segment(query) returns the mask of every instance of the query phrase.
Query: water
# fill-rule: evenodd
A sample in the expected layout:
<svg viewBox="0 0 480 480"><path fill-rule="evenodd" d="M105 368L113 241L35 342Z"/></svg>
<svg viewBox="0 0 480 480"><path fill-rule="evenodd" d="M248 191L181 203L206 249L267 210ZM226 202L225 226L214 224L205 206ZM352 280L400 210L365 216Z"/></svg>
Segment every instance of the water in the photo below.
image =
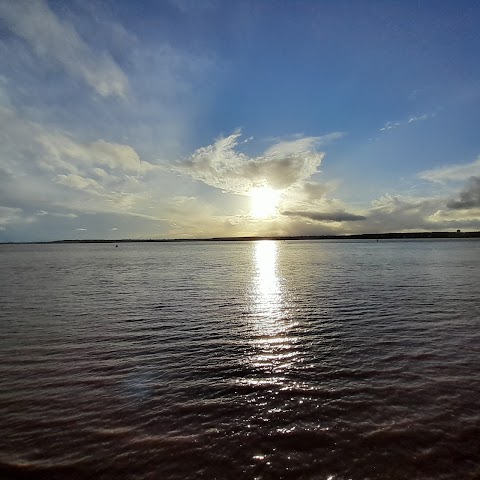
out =
<svg viewBox="0 0 480 480"><path fill-rule="evenodd" d="M480 479L480 241L457 240L453 241L309 242L274 241L165 244L39 245L0 245L0 478L97 479L283 479L359 480L370 479Z"/></svg>

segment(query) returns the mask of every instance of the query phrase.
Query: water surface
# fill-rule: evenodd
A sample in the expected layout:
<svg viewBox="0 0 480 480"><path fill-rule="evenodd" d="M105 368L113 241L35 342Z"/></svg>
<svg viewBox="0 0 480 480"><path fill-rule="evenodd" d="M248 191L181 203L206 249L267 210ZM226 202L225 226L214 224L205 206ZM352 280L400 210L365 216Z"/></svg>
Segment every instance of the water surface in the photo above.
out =
<svg viewBox="0 0 480 480"><path fill-rule="evenodd" d="M435 241L298 241L161 243L46 245L0 245L0 478L255 479L480 479L480 242L473 240Z"/></svg>

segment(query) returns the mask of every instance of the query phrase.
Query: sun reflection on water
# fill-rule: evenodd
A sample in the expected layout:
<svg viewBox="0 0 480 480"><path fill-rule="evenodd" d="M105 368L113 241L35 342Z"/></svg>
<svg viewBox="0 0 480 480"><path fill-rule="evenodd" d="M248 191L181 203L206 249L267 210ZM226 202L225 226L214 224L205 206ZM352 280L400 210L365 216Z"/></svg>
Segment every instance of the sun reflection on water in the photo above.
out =
<svg viewBox="0 0 480 480"><path fill-rule="evenodd" d="M256 310L261 319L257 326L260 330L264 330L266 334L273 334L277 327L277 321L281 319L283 298L282 297L282 287L277 272L277 245L275 241L260 241L255 244L254 256L255 260L254 289Z"/></svg>
<svg viewBox="0 0 480 480"><path fill-rule="evenodd" d="M250 364L254 367L261 378L249 379L249 384L268 384L282 385L286 380L284 376L287 371L295 361L298 353L295 347L296 339L290 332L295 324L288 316L288 301L284 285L278 271L278 241L263 240L255 243L253 252L254 266L251 295L252 313L252 330L251 335L254 351L249 360Z"/></svg>
<svg viewBox="0 0 480 480"><path fill-rule="evenodd" d="M303 396L295 393L303 388L298 381L298 370L302 368L304 355L301 342L302 332L295 308L295 294L289 288L289 279L282 276L283 271L288 275L290 265L283 265L282 253L285 246L278 241L262 240L252 244L252 267L249 294L250 307L247 336L249 344L248 355L244 360L247 365L246 374L238 381L248 387L247 401L253 408L247 422L247 428L258 429L271 438L287 437L295 433L298 426L291 424L296 412L302 408ZM275 442L270 445L257 446L252 452L252 468L260 472L273 466L277 458Z"/></svg>

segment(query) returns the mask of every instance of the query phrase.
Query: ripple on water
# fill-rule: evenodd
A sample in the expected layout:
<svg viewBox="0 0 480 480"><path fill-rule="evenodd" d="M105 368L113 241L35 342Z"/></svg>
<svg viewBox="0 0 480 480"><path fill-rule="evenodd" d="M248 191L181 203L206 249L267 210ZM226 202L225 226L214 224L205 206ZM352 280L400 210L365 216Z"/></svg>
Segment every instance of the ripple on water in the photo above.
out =
<svg viewBox="0 0 480 480"><path fill-rule="evenodd" d="M480 282L480 242L264 242L175 244L123 244L121 255L109 245L70 245L0 246L2 269L0 280L0 411L0 478L99 479L277 478L337 480L429 479L444 480L480 478L480 343L478 286Z"/></svg>

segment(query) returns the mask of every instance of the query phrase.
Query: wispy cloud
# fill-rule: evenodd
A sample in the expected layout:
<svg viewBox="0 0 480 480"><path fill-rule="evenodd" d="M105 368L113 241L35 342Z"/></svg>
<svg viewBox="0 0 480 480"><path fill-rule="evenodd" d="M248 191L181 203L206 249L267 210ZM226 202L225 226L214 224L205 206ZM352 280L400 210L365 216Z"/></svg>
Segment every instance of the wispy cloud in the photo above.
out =
<svg viewBox="0 0 480 480"><path fill-rule="evenodd" d="M406 122L393 122L389 121L379 130L381 131L385 131L394 129L400 126Z"/></svg>
<svg viewBox="0 0 480 480"><path fill-rule="evenodd" d="M299 136L291 140L277 139L276 143L267 149L264 153L265 156L284 155L291 155L300 152L309 151L344 137L345 133L343 132L333 132L322 136L308 136L310 137Z"/></svg>
<svg viewBox="0 0 480 480"><path fill-rule="evenodd" d="M432 118L436 115L434 114L422 114L424 115L414 116L410 117L407 123L412 123L425 120L429 118Z"/></svg>
<svg viewBox="0 0 480 480"><path fill-rule="evenodd" d="M89 47L85 41L79 35L74 26L58 17L43 0L0 0L0 15L12 31L27 42L38 57L56 62L72 76L83 80L99 94L103 96L115 95L125 98L128 88L128 81L126 76L107 51L97 52Z"/></svg>
<svg viewBox="0 0 480 480"><path fill-rule="evenodd" d="M411 116L408 120L396 121L390 121L385 124L379 131L386 131L398 128L399 127L417 122L426 120L434 117L437 115L434 113L426 113L424 114Z"/></svg>

